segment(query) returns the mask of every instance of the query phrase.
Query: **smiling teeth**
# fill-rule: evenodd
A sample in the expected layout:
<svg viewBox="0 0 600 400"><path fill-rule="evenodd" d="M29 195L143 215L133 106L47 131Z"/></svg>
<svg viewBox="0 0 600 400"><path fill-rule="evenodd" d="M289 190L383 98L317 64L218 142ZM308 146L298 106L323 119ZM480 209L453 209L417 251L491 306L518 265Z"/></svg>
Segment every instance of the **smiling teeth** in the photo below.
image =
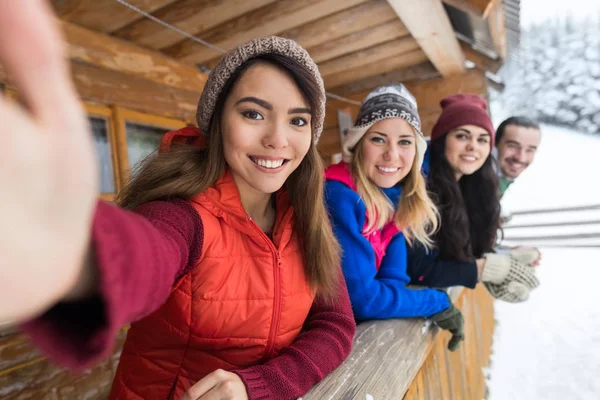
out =
<svg viewBox="0 0 600 400"><path fill-rule="evenodd" d="M279 160L270 160L254 159L254 162L260 166L267 168L273 169L278 168L282 165L284 161L283 159Z"/></svg>
<svg viewBox="0 0 600 400"><path fill-rule="evenodd" d="M463 156L462 158L468 161L475 161L476 159L475 157L469 156Z"/></svg>
<svg viewBox="0 0 600 400"><path fill-rule="evenodd" d="M382 171L385 172L389 173L398 171L399 168L391 167L384 167L378 166L377 168Z"/></svg>

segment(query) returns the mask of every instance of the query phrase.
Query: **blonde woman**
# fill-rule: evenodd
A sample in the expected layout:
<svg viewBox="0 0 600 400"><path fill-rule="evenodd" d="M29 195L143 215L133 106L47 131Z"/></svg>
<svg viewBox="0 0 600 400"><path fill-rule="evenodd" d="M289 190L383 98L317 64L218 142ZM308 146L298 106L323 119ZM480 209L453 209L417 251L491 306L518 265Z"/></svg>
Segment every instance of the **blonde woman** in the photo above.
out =
<svg viewBox="0 0 600 400"><path fill-rule="evenodd" d="M326 200L335 233L342 247L342 265L356 320L420 317L430 317L443 329L449 330L453 336L447 348L454 351L463 339L462 316L445 292L429 288L418 290L407 288L410 279L406 272L407 244L418 243L429 247L432 243L430 236L438 227L438 212L427 194L425 181L420 171L427 144L421 132L416 100L401 83L377 88L366 97L361 106L355 126L349 130L343 141L344 161L326 169Z"/></svg>

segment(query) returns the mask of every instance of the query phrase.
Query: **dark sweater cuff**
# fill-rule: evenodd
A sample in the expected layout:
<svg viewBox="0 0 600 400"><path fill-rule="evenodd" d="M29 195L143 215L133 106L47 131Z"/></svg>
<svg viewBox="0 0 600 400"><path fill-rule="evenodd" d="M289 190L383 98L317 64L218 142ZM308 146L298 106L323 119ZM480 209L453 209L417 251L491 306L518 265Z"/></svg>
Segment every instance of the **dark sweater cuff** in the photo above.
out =
<svg viewBox="0 0 600 400"><path fill-rule="evenodd" d="M23 331L30 336L36 346L46 355L62 366L78 371L88 368L96 362L105 358L112 352L115 342L115 338L121 325L115 305L115 299L110 299L111 290L107 282L107 276L100 275L100 292L97 296L77 302L59 303L39 317L22 325ZM107 258L107 254L116 252L118 240L107 241L109 245L97 246L97 239L116 235L110 218L115 207L99 201L96 211L92 228L92 240L97 259Z"/></svg>
<svg viewBox="0 0 600 400"><path fill-rule="evenodd" d="M476 262L473 262L469 264L469 268L463 268L464 272L464 280L465 284L463 286L473 289L475 288L478 282L478 270Z"/></svg>
<svg viewBox="0 0 600 400"><path fill-rule="evenodd" d="M239 370L235 370L231 372L238 374L242 380L246 387L247 392L249 400L262 400L273 399L269 392L267 385L261 374L255 371Z"/></svg>

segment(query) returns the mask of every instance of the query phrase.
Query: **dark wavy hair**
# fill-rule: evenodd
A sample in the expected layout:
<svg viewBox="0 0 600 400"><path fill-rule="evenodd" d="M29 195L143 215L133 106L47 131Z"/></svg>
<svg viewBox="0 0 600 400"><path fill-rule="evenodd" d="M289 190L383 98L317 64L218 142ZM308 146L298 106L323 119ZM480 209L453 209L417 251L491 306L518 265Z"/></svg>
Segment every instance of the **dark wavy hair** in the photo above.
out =
<svg viewBox="0 0 600 400"><path fill-rule="evenodd" d="M495 245L500 224L500 204L498 190L498 178L493 164L495 160L493 156L488 156L482 167L470 175L463 175L457 182L454 172L445 155L445 146L447 134L430 143L430 171L428 179L428 188L437 206L441 216L441 225L434 237L435 243L440 252L440 258L466 262L479 258L485 253L491 251Z"/></svg>

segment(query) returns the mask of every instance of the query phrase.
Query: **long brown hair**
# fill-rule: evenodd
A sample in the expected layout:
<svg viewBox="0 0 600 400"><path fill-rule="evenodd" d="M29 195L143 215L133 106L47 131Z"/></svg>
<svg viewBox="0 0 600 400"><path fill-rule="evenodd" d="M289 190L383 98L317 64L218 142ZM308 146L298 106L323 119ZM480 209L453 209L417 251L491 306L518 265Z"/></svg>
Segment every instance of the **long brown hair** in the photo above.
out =
<svg viewBox="0 0 600 400"><path fill-rule="evenodd" d="M206 149L201 149L186 145L173 145L169 151L156 154L146 159L135 172L133 178L118 195L117 201L123 208L134 209L145 203L152 201L179 198L189 200L217 182L227 165L224 157L221 128L221 123L224 105L235 83L250 66L259 63L269 63L283 70L292 78L313 112L318 108L320 95L319 86L311 74L293 59L277 54L265 54L249 60L240 66L226 83L217 100L215 110L211 119L209 136ZM296 230L304 251L304 269L307 281L318 296L330 302L336 296L339 280L339 246L332 231L324 203L323 186L323 164L316 148L313 135L312 143L307 154L298 167L288 178L284 185L289 195L294 210L296 222Z"/></svg>
<svg viewBox="0 0 600 400"><path fill-rule="evenodd" d="M437 230L439 215L437 209L427 193L425 180L417 164L417 157L415 157L410 172L404 179L402 192L397 207L393 205L378 186L369 179L364 169L363 158L363 146L366 136L365 134L356 147L351 166L352 173L357 187L357 191L368 211L367 229L368 231L381 229L393 216L396 227L402 231L409 245L413 245L413 241L420 243L427 248L431 248L434 243L430 236Z"/></svg>
<svg viewBox="0 0 600 400"><path fill-rule="evenodd" d="M500 205L498 189L498 178L494 166L495 159L490 153L481 168L470 175L463 175L458 182L452 168L445 155L445 146L448 133L430 143L430 171L428 179L428 186L441 213L441 226L434 239L441 258L467 262L482 257L484 253L492 251L495 245L500 224Z"/></svg>

